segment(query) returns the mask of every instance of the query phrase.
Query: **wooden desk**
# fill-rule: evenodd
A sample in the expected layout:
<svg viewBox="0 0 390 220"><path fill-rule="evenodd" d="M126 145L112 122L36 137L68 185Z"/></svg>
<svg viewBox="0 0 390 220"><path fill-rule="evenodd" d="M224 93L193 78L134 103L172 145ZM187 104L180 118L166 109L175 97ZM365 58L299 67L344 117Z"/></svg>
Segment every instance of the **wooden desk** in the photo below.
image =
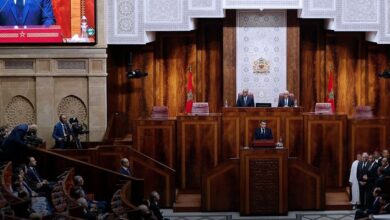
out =
<svg viewBox="0 0 390 220"><path fill-rule="evenodd" d="M201 178L203 173L219 164L221 156L221 148L220 144L221 134L221 114L215 113L216 114L211 113L207 115L180 115L177 117L178 151L178 166L177 173L180 173L180 186L184 189L200 189L201 185Z"/></svg>
<svg viewBox="0 0 390 220"><path fill-rule="evenodd" d="M141 152L154 159L174 169L176 168L175 160L176 156L176 118L154 119L149 118L147 119L139 119L134 121L133 138L133 147Z"/></svg>
<svg viewBox="0 0 390 220"><path fill-rule="evenodd" d="M305 162L318 168L325 173L326 185L327 188L333 188L344 187L344 180L347 174L346 173L346 149L347 151L346 141L347 115L321 115L308 113L304 113L303 116L304 120L305 142Z"/></svg>
<svg viewBox="0 0 390 220"><path fill-rule="evenodd" d="M231 107L227 108L223 108L222 129L222 159L226 160L230 158L234 158L239 157L239 151L240 147L247 147L251 145L255 129L259 126L260 119L268 122L267 126L271 128L274 139L274 143L278 141L279 137L282 137L284 142L284 147L290 151L289 156L295 156L303 159L303 154L301 149L296 149L295 146L303 146L303 119L301 115L302 108L250 108Z"/></svg>
<svg viewBox="0 0 390 220"><path fill-rule="evenodd" d="M240 161L240 215L261 215L286 214L288 210L288 202L287 197L288 193L287 178L287 163L288 153L287 149L251 149L241 150Z"/></svg>

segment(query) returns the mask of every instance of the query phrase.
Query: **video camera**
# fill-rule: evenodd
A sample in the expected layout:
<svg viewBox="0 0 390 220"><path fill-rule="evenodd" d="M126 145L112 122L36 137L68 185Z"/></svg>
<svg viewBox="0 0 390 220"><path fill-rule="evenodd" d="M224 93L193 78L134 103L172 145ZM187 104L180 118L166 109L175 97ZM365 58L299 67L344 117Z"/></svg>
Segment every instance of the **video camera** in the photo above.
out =
<svg viewBox="0 0 390 220"><path fill-rule="evenodd" d="M79 135L82 134L88 134L89 132L88 128L87 127L84 123L82 124L81 125L76 117L73 117L69 119L69 122L71 125L73 139L72 142L75 143L77 149L82 149L81 140L80 142Z"/></svg>
<svg viewBox="0 0 390 220"><path fill-rule="evenodd" d="M74 135L77 136L81 134L88 134L89 132L88 128L87 127L84 123L82 124L79 123L77 117L73 117L69 119L69 123L71 124L71 128Z"/></svg>
<svg viewBox="0 0 390 220"><path fill-rule="evenodd" d="M43 139L38 137L36 134L36 132L28 132L26 136L26 144L32 147L36 147L40 145L41 144L43 144Z"/></svg>

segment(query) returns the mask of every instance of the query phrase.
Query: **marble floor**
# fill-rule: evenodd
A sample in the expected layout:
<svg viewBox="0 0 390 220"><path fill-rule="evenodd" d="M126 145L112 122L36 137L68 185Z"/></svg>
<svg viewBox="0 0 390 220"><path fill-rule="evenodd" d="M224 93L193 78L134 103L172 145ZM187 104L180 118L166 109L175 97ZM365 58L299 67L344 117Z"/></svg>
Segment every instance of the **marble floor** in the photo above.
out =
<svg viewBox="0 0 390 220"><path fill-rule="evenodd" d="M290 212L285 216L242 216L237 212L173 212L172 209L163 209L163 215L171 220L353 220L355 211L348 210L346 211L310 211L294 212Z"/></svg>

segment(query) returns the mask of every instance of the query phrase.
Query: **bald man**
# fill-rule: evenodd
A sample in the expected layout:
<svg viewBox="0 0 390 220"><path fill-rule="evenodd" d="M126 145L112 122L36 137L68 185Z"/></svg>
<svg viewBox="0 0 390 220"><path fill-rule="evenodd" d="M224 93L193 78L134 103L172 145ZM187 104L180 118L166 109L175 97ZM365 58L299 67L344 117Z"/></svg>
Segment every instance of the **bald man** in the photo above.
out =
<svg viewBox="0 0 390 220"><path fill-rule="evenodd" d="M15 165L25 161L24 160L27 156L28 151L31 146L29 146L26 142L26 136L30 133L36 133L38 129L38 126L34 124L30 125L26 124L20 124L14 128L4 141L0 149L1 149L2 153L0 154L2 155L1 159L4 160L12 160Z"/></svg>

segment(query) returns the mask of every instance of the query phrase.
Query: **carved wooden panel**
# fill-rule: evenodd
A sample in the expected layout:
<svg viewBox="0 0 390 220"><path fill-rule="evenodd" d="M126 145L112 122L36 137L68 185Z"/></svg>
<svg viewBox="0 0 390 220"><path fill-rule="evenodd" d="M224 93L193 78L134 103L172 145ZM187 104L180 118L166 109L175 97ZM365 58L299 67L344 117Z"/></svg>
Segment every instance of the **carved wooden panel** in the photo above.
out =
<svg viewBox="0 0 390 220"><path fill-rule="evenodd" d="M373 153L374 150L382 150L387 147L387 138L388 134L387 127L389 124L389 120L386 118L359 119L354 119L352 118L348 120L349 143L349 147L348 164L351 164L355 159L357 153L362 153L364 152Z"/></svg>
<svg viewBox="0 0 390 220"><path fill-rule="evenodd" d="M134 148L154 159L174 169L176 167L175 163L176 135L176 119L163 119L159 120L147 119L140 119L134 121L133 138Z"/></svg>
<svg viewBox="0 0 390 220"><path fill-rule="evenodd" d="M253 214L257 213L261 214L277 212L277 208L279 203L279 185L279 161L276 157L275 159L264 159L260 160L256 159L249 159L249 189L251 193L249 199L250 209Z"/></svg>
<svg viewBox="0 0 390 220"><path fill-rule="evenodd" d="M202 174L219 164L221 151L220 148L220 123L221 118L219 113L212 116L177 116L178 136L178 140L179 160L180 166L178 166L178 170L180 170L181 181L181 187L185 189L199 189L201 185Z"/></svg>
<svg viewBox="0 0 390 220"><path fill-rule="evenodd" d="M240 202L237 198L240 192L239 182L240 178L239 172L240 160L238 159L231 159L208 171L204 176L202 188L202 210L209 211L239 211Z"/></svg>
<svg viewBox="0 0 390 220"><path fill-rule="evenodd" d="M287 161L288 151L285 149L280 150L270 149L251 149L247 150L242 150L240 158L241 159L240 166L240 215L259 215L282 214L287 212Z"/></svg>
<svg viewBox="0 0 390 220"><path fill-rule="evenodd" d="M237 114L236 116L223 116L222 121L222 150L221 148L222 154L222 160L229 160L229 158L238 158L239 156L239 150L242 146L241 141L242 143L242 137L240 133L240 118Z"/></svg>
<svg viewBox="0 0 390 220"><path fill-rule="evenodd" d="M303 128L303 117L301 116L288 116L290 117L285 117L285 137L283 137L284 143L284 147L288 149L289 151L289 156L292 157L297 157L303 160L304 159L303 140L304 133Z"/></svg>
<svg viewBox="0 0 390 220"><path fill-rule="evenodd" d="M292 187L290 187L288 193L288 204L289 210L319 210L324 209L325 205L325 192L324 179L321 170L308 164L302 160L295 158L288 158L288 185Z"/></svg>
<svg viewBox="0 0 390 220"><path fill-rule="evenodd" d="M325 174L326 186L330 188L335 187L344 187L344 179L346 175L345 171L346 163L345 155L346 149L346 115L312 115L306 114L304 117L304 131L306 135L305 140L305 156L307 163L308 163L322 170Z"/></svg>

